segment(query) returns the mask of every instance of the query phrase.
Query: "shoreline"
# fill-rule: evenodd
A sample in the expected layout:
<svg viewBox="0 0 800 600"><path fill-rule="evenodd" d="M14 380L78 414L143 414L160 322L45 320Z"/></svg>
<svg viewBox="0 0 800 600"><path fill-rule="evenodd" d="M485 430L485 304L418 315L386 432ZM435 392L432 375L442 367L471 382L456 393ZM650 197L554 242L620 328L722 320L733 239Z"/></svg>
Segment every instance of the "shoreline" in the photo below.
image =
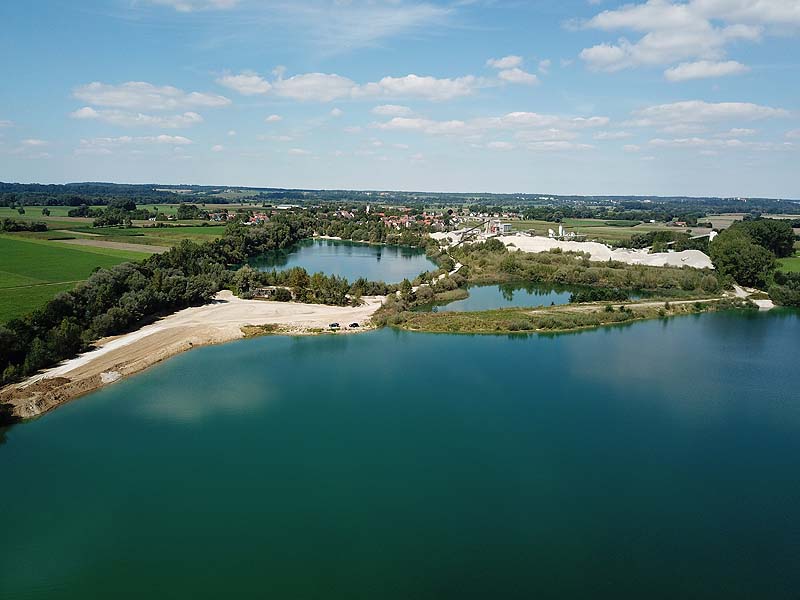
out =
<svg viewBox="0 0 800 600"><path fill-rule="evenodd" d="M0 389L0 404L10 404L12 416L23 420L33 418L72 400L142 371L169 358L194 348L225 343L250 336L243 329L250 327L275 326L275 335L314 335L328 329L329 323L338 322L345 326L354 322L359 323L359 329L349 329L338 332L348 334L370 331L369 320L383 304L384 297L365 297L363 306L355 307L239 299L227 290L218 293L213 303L185 309L129 333L100 340L94 349L37 374L23 381Z"/></svg>

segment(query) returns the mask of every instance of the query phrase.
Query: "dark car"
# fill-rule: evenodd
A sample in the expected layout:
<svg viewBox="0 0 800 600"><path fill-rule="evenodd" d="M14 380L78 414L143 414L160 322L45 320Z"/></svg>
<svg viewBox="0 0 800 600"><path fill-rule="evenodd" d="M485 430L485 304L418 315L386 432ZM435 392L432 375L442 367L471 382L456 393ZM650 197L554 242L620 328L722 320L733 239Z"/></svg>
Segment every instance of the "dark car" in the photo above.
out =
<svg viewBox="0 0 800 600"><path fill-rule="evenodd" d="M354 322L349 325L350 328L358 328L360 327L358 323Z"/></svg>
<svg viewBox="0 0 800 600"><path fill-rule="evenodd" d="M340 324L336 322L332 323L329 326L330 329L336 329L340 328Z"/></svg>

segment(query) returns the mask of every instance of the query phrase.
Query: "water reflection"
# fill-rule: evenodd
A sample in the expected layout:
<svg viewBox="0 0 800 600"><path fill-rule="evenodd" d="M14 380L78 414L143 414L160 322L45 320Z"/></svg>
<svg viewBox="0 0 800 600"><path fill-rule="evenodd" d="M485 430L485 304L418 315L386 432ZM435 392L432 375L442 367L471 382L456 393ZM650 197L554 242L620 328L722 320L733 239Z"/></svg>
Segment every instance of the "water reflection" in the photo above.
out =
<svg viewBox="0 0 800 600"><path fill-rule="evenodd" d="M424 251L418 248L353 242L344 240L326 240L314 239L301 242L289 249L275 251L250 259L249 264L260 271L283 270L294 267L303 267L310 273L319 272L341 276L353 281L361 277L371 280L395 283L407 278L411 280L423 272L436 269L436 265L426 257Z"/></svg>

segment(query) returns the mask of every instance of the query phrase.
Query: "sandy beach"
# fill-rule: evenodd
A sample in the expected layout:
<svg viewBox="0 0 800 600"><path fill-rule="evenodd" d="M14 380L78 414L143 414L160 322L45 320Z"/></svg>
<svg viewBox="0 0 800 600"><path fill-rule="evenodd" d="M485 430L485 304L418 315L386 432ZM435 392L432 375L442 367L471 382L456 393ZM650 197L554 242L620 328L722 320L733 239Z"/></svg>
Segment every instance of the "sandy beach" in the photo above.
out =
<svg viewBox="0 0 800 600"><path fill-rule="evenodd" d="M18 384L7 386L0 391L0 403L11 403L15 415L22 418L34 417L70 400L145 369L172 356L195 347L227 342L244 337L242 327L272 324L279 326L281 333L301 335L327 328L330 323L337 322L344 326L357 321L361 327L351 332L368 330L368 320L383 303L383 297L365 297L363 306L349 307L239 299L228 291L221 291L212 304L185 309L131 333L99 340L94 349L34 376Z"/></svg>

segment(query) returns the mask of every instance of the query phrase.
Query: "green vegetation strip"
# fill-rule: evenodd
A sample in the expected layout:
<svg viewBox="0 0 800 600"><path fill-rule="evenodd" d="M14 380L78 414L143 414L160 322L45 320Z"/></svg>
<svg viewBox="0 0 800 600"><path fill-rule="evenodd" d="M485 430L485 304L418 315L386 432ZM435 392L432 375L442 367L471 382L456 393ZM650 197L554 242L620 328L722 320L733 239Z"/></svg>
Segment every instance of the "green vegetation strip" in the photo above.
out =
<svg viewBox="0 0 800 600"><path fill-rule="evenodd" d="M696 301L630 303L626 304L600 305L558 306L540 309L512 308L472 312L418 313L406 313L396 326L408 330L438 333L463 333L486 334L509 333L539 333L577 330L624 323L641 320L737 308L750 308L752 304L739 299L724 299L716 298Z"/></svg>

